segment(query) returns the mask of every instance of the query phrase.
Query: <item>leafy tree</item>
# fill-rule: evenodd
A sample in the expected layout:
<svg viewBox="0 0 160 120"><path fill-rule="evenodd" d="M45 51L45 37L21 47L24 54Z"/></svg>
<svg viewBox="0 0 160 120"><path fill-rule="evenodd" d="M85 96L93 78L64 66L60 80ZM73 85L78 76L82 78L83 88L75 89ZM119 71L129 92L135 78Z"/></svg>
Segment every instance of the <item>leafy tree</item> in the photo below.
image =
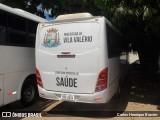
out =
<svg viewBox="0 0 160 120"><path fill-rule="evenodd" d="M151 73L152 76L155 75L158 69L158 60L160 49L160 20L160 16L159 18L160 12L160 1L158 0L150 1L152 0L95 0L95 1L97 5L101 10L102 15L106 16L123 34L125 39L127 40L127 42L132 44L132 48L134 51L138 51L139 56L140 60L143 70L149 74Z"/></svg>
<svg viewBox="0 0 160 120"><path fill-rule="evenodd" d="M160 50L160 31L160 1L158 0L21 0L17 1L13 0L0 0L3 3L13 7L16 7L24 9L33 13L37 13L38 14L36 9L37 5L41 3L43 4L43 8L52 9L53 15L56 15L68 13L85 12L89 12L93 14L94 15L102 15L104 16L111 21L112 24L118 28L123 35L127 45L128 44L130 43L132 44L132 48L133 50L138 52L143 70L147 70L148 73L156 73L156 72L158 68L158 58ZM28 2L32 4L28 6Z"/></svg>

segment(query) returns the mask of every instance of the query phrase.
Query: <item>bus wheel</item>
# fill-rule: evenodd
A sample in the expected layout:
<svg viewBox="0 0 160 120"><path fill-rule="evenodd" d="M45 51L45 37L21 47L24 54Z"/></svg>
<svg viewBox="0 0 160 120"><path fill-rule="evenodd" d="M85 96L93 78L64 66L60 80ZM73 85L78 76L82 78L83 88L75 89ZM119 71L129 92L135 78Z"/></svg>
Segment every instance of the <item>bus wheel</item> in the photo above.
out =
<svg viewBox="0 0 160 120"><path fill-rule="evenodd" d="M21 102L23 106L29 106L36 102L36 101L38 97L38 90L36 82L34 78L28 78L23 84L21 94Z"/></svg>

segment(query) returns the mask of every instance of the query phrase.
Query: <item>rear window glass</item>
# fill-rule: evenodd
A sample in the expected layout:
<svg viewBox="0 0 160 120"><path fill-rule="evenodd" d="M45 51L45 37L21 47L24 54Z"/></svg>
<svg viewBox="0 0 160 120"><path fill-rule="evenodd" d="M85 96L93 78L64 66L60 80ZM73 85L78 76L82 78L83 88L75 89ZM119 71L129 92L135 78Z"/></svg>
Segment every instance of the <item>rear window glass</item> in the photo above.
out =
<svg viewBox="0 0 160 120"><path fill-rule="evenodd" d="M99 35L99 23L95 22L79 22L77 23L72 23L49 25L45 27L42 28L39 35L40 42L39 43L42 49L49 49L55 51L84 51L94 49L98 47Z"/></svg>

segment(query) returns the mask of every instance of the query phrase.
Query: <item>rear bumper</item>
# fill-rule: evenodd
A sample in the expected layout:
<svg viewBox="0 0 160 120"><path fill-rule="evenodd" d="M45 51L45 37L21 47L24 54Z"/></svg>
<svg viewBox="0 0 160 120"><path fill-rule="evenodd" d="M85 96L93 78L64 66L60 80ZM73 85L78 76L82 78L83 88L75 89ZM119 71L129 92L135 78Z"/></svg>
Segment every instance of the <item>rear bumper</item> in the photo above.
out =
<svg viewBox="0 0 160 120"><path fill-rule="evenodd" d="M89 103L106 103L110 100L108 94L109 93L107 89L103 91L94 93L92 94L80 94L66 93L60 92L48 91L43 88L42 88L38 86L39 92L40 97L47 99L60 100L68 101L72 102L76 102ZM70 100L62 99L61 95L63 94L64 95L70 95L74 96L74 100Z"/></svg>

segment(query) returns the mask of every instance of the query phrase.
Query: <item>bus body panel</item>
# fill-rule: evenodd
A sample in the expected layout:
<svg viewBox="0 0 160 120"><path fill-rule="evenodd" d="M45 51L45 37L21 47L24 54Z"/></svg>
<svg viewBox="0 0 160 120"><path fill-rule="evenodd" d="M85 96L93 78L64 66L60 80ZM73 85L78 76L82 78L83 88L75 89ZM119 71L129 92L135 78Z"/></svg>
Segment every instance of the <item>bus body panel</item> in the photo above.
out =
<svg viewBox="0 0 160 120"><path fill-rule="evenodd" d="M4 92L3 87L3 76L4 75L0 74L0 106L4 105L3 104L3 90Z"/></svg>
<svg viewBox="0 0 160 120"><path fill-rule="evenodd" d="M110 29L105 25L107 24L112 25L103 17L96 17L98 18L84 19L84 21L81 17L80 21L76 20L77 21L67 20L65 23L65 20L39 24L37 31L36 44L36 67L40 74L41 79L43 84L43 87L38 86L39 91L39 95L44 98L51 99L59 100L63 99L63 100L76 102L97 103L105 103L109 101L114 95L117 92L119 83L121 77L120 60L120 53L114 56L110 56L108 53L109 48L108 47L108 40L115 39L114 34L110 34ZM64 33L77 32L76 31L91 34L98 37L94 37L95 43L89 45L88 46L86 42L83 46L79 45L79 46L74 43L72 41L67 43L63 43L65 39L64 37L69 35ZM43 44L47 35L47 31L52 30L52 28L57 30L60 38L61 44L60 46L53 47L47 47ZM98 92L95 91L96 86L99 75L103 69L108 69L107 78L107 88L102 91ZM56 85L60 78L69 78L74 75L78 72L77 87L68 88L62 85L60 87ZM75 58L67 58L67 55L75 55ZM67 72L71 72L73 75L66 75ZM62 79L62 81L66 81L69 79ZM63 48L61 45L67 45ZM78 26L79 22L82 25ZM60 26L64 29L60 29L59 27ZM66 24L71 26L69 28ZM89 26L86 24L93 24ZM60 77L57 80L56 77ZM89 27L92 26L92 29ZM74 44L74 46L70 45Z"/></svg>
<svg viewBox="0 0 160 120"><path fill-rule="evenodd" d="M109 68L108 75L108 84L110 93L110 97L111 97L115 94L118 89L119 81L121 77L120 66L120 64L119 59L120 61L119 57L114 57L116 58L112 58L108 59L108 70Z"/></svg>
<svg viewBox="0 0 160 120"><path fill-rule="evenodd" d="M82 22L72 22L57 24L46 25L42 27L41 26L39 40L40 41L38 44L39 47L37 55L39 59L37 65L39 65L39 68L40 72L43 82L44 88L47 90L59 91L63 92L76 93L94 93L95 91L95 87L97 82L98 74L97 76L98 70L98 62L99 44L98 39L99 41L99 23L94 21L84 21ZM56 35L59 40L59 46L50 46L46 44L45 43L46 40L53 39L48 37L53 37L54 39L54 34L56 34ZM84 90L84 86L85 84L86 88ZM67 51L69 54L66 55Z"/></svg>
<svg viewBox="0 0 160 120"><path fill-rule="evenodd" d="M75 58L71 59L67 58L63 59L59 59L57 58L57 54L53 55L51 55L44 53L41 51L39 54L39 58L43 58L39 61L41 73L40 71L40 73L42 77L44 88L48 90L61 91L65 92L80 93L92 93L96 90L95 89L97 78L97 71L98 59L96 58L96 54L98 54L98 49L88 52L79 54L73 53L76 55ZM86 87L84 90L83 88L85 83ZM91 67L85 67L86 64ZM90 56L90 59L87 59L88 56ZM54 63L52 64L45 64L47 63ZM55 64L58 63L60 64ZM84 65L79 65L82 64ZM63 82L66 81L68 82Z"/></svg>
<svg viewBox="0 0 160 120"><path fill-rule="evenodd" d="M0 66L0 72L4 74L16 72L30 71L34 69L32 68L35 68L35 55L34 48L21 47L9 46L4 46L0 45L0 56L1 60L0 64L1 68Z"/></svg>
<svg viewBox="0 0 160 120"><path fill-rule="evenodd" d="M21 99L22 86L24 82L28 77L34 75L35 77L35 54L34 50L35 37L35 33L38 22L44 22L48 20L46 20L37 16L19 9L12 8L8 6L4 5L0 3L0 16L1 20L0 27L1 31L0 32L0 106L2 106L17 100Z"/></svg>
<svg viewBox="0 0 160 120"><path fill-rule="evenodd" d="M22 86L24 82L28 76L36 74L34 73L36 72L31 70L29 71L25 71L21 72L19 71L5 74L4 77L4 105L5 105L9 103L13 102L17 100L20 100L21 98L21 94Z"/></svg>
<svg viewBox="0 0 160 120"><path fill-rule="evenodd" d="M31 75L35 74L35 70L34 72L35 66L35 55L34 48L17 47L11 46L0 46L0 56L1 60L0 65L0 72L3 72L4 80L3 84L0 84L4 86L3 87L4 92L3 93L4 103L3 103L4 105L10 103L19 99L20 99L21 94L21 90L24 80L30 75Z"/></svg>
<svg viewBox="0 0 160 120"><path fill-rule="evenodd" d="M57 92L53 91L49 91L42 88L38 86L39 91L40 95L40 97L48 99L60 100L64 99L63 100L72 102L76 102L91 103L105 103L109 101L110 100L109 91L108 89L103 90L105 91L98 92L91 94L85 94L71 93ZM62 98L62 95L70 96L74 96L74 99L68 99Z"/></svg>

